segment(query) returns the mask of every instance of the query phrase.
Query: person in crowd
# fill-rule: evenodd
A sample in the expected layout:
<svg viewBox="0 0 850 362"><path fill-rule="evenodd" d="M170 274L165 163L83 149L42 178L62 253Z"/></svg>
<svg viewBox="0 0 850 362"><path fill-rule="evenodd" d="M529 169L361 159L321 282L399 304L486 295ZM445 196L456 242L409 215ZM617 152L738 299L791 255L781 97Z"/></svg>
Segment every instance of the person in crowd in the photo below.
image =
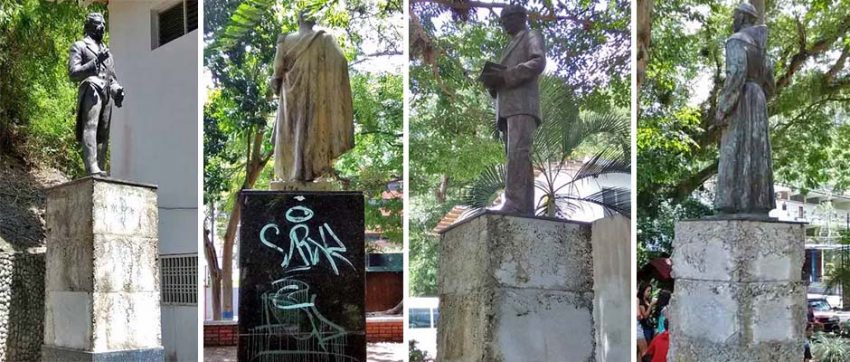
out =
<svg viewBox="0 0 850 362"><path fill-rule="evenodd" d="M667 317L667 308L669 304L671 296L671 292L667 290L661 290L655 303L654 310L652 316L655 326L654 334L657 335L663 333L665 330L665 321Z"/></svg>
<svg viewBox="0 0 850 362"><path fill-rule="evenodd" d="M638 356L638 360L640 361L649 343L652 341L653 331L651 320L651 313L654 303L652 300L652 286L648 283L644 283L639 286L637 297L638 305L637 315L638 323L637 322Z"/></svg>
<svg viewBox="0 0 850 362"><path fill-rule="evenodd" d="M667 356L669 348L669 319L665 319L663 325L664 331L653 338L645 353L644 359L649 356L651 356L650 362L667 362Z"/></svg>

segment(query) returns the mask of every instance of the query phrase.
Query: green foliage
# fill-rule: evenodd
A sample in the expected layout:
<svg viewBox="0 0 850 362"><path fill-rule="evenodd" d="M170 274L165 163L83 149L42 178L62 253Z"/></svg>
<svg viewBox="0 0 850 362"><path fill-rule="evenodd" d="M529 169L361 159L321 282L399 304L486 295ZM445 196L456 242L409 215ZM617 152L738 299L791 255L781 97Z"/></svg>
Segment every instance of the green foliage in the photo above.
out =
<svg viewBox="0 0 850 362"><path fill-rule="evenodd" d="M540 83L542 125L535 132L532 154L533 168L542 175L543 179L536 182L534 186L545 194L544 202L537 206L536 214L550 217L567 218L585 202L601 205L605 210L621 213L630 218L630 199L628 190L607 189L590 195L580 195L571 191L579 182L611 173L630 173L629 150L629 121L624 112L597 113L588 111L580 115L571 90L559 79L549 76L543 76ZM465 204L477 208L489 207L505 186L505 170L500 162L483 171L466 189L464 197ZM567 161L578 159L584 145L584 151L599 150L571 176L569 181L562 183L562 174L567 171ZM624 202L613 204L604 202L607 196Z"/></svg>
<svg viewBox="0 0 850 362"><path fill-rule="evenodd" d="M489 182L481 190L482 203L488 203L503 186L501 166L504 162L504 144L496 138L493 100L476 78L485 62L497 60L508 39L498 22L498 9L502 4L416 0L410 2L410 160L410 286L412 295L435 295L438 254L438 238L433 231L439 220L454 206L464 202L465 190L477 179ZM569 95L569 108L557 97L549 97L553 106L542 107L553 114L542 117L574 120L579 112L610 114L629 105L629 1L585 1L561 3L531 1L525 4L529 10L531 27L541 31L547 44L547 60L554 91ZM598 145L612 145L615 137L600 135L588 137L570 152L554 152L560 156L567 154L577 158L597 154L605 148ZM629 137L620 137L617 141L623 143ZM578 134L560 133L572 137Z"/></svg>
<svg viewBox="0 0 850 362"><path fill-rule="evenodd" d="M0 85L0 149L8 153L15 154L32 164L56 168L72 176L81 175L83 170L74 133L74 117L76 98L76 85L69 80L67 73L68 50L73 42L81 38L86 13L105 10L104 5L95 5L85 8L73 2L47 2L35 0L12 1L0 0Z"/></svg>
<svg viewBox="0 0 850 362"><path fill-rule="evenodd" d="M830 337L823 334L818 334L814 339L811 348L814 359L821 362L842 362L850 360L850 342L840 337Z"/></svg>
<svg viewBox="0 0 850 362"><path fill-rule="evenodd" d="M206 204L219 203L226 207L231 206L245 181L246 171L254 159L265 163L273 148L271 128L277 104L270 96L267 81L270 75L278 35L297 31L297 9L309 9L317 19L319 26L341 36L339 40L348 60L361 60L369 57L361 48L367 42L362 38L349 35L363 32L364 24L375 19L386 19L400 12L400 7L372 1L339 2L327 1L297 1L293 3L276 0L224 1L213 1L205 10L205 41L204 63L211 76L213 85L204 108L204 199ZM355 148L340 158L335 165L335 173L349 189L363 190L367 197L366 216L366 229L381 231L384 238L401 243L401 199L383 197L389 182L400 181L402 173L402 138L403 92L401 76L395 74L362 72L352 69L351 76L355 125ZM253 187L266 188L272 177L272 162L266 162ZM394 43L389 42L381 45L391 47Z"/></svg>
<svg viewBox="0 0 850 362"><path fill-rule="evenodd" d="M638 240L647 240L638 244L638 265L643 265L651 259L671 254L675 223L680 220L699 218L713 213L711 206L695 198L690 198L678 204L672 204L668 202L664 202L660 205L657 214L652 218L643 213L638 212L637 232Z"/></svg>
<svg viewBox="0 0 850 362"><path fill-rule="evenodd" d="M719 131L712 126L717 95L724 81L724 42L732 31L731 9L740 1L724 0L676 0L655 3L651 25L652 39L644 83L641 92L637 133L638 165L637 193L640 225L648 225L648 219L669 217L662 214L703 190L703 184L716 174ZM774 63L777 94L768 104L776 182L804 190L825 188L840 192L850 186L850 132L847 114L850 108L850 76L842 54L850 54L850 1L811 2L792 0L767 1L766 18L769 31L768 52ZM669 238L673 234L659 235L648 232L638 235L640 243L651 244L666 241L649 239L653 237Z"/></svg>

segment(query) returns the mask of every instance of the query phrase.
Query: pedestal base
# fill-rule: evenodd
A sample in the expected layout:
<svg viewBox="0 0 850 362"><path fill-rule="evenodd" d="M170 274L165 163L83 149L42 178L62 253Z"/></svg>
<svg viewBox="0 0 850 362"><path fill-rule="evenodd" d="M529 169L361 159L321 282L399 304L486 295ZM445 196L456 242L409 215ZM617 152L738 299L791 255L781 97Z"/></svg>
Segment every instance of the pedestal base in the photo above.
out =
<svg viewBox="0 0 850 362"><path fill-rule="evenodd" d="M438 361L595 361L593 270L591 260L591 224L510 216L485 211L445 230L440 243L440 259L438 281L441 314L438 326Z"/></svg>
<svg viewBox="0 0 850 362"><path fill-rule="evenodd" d="M164 360L164 352L163 348L158 348L101 352L91 352L47 346L43 346L42 355L43 361L83 362L124 362L128 361L141 362L160 362Z"/></svg>
<svg viewBox="0 0 850 362"><path fill-rule="evenodd" d="M739 220L712 220L680 221L676 226L676 238L673 245L673 275L676 280L675 290L670 304L671 340L668 360L676 362L705 361L792 361L801 359L806 321L806 292L801 280L801 273L804 255L804 225L797 223Z"/></svg>
<svg viewBox="0 0 850 362"><path fill-rule="evenodd" d="M46 248L46 276L44 320L44 350L70 350L94 356L107 356L114 352L120 354L130 350L161 350L161 342L158 252L158 224L156 187L100 177L87 177L51 188L47 192L45 219L47 227ZM44 357L47 362L57 360Z"/></svg>

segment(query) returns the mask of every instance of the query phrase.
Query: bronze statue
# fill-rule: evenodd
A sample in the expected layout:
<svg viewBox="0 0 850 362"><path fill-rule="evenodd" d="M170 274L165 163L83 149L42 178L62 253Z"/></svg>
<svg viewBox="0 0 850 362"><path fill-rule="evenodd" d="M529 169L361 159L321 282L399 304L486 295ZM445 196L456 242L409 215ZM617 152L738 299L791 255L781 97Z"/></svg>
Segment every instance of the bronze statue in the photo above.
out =
<svg viewBox="0 0 850 362"><path fill-rule="evenodd" d="M726 80L719 95L715 123L723 128L720 145L715 207L721 216L729 216L767 218L768 212L775 207L771 153L767 107L767 100L774 92L774 83L771 65L766 53L767 28L763 25L757 25L758 13L750 3L739 4L734 13L734 33L726 42Z"/></svg>
<svg viewBox="0 0 850 362"><path fill-rule="evenodd" d="M333 167L333 160L354 147L353 108L347 61L334 38L323 30L314 31L315 20L304 11L299 16L299 32L287 35L282 35L278 38L274 65L274 73L269 85L280 100L274 130L274 172L276 180L308 182L320 177Z"/></svg>
<svg viewBox="0 0 850 362"><path fill-rule="evenodd" d="M84 38L71 45L68 67L69 76L72 81L79 82L76 117L76 138L82 145L83 160L86 171L89 175L105 176L105 159L108 151L109 133L112 105L121 107L124 97L124 89L117 81L112 57L103 39L105 28L104 17L99 13L92 13L87 16L84 28Z"/></svg>
<svg viewBox="0 0 850 362"><path fill-rule="evenodd" d="M500 20L503 28L512 38L503 52L499 64L488 63L482 73L481 80L495 98L498 129L506 136L507 163L506 168L505 201L502 211L522 215L534 215L534 178L531 157L533 134L540 121L538 78L545 68L545 49L543 35L538 31L529 29L527 25L527 11L519 5L506 5L500 15Z"/></svg>

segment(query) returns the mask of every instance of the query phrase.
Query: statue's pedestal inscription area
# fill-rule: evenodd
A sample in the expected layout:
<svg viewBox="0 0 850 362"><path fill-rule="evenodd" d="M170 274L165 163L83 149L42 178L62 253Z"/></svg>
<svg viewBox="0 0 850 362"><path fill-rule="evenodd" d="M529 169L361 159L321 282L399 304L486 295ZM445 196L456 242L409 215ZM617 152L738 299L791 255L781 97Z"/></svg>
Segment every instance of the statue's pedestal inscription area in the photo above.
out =
<svg viewBox="0 0 850 362"><path fill-rule="evenodd" d="M465 361L560 361L566 360L583 361L595 360L595 346L593 310L594 298L590 224L509 216L487 212L459 223L446 231L441 238L438 282L441 314L438 327L438 360L446 362Z"/></svg>
<svg viewBox="0 0 850 362"><path fill-rule="evenodd" d="M241 195L242 209L239 252L240 282L238 361L315 361L366 362L365 310L364 199L361 192L245 191Z"/></svg>
<svg viewBox="0 0 850 362"><path fill-rule="evenodd" d="M669 360L678 362L701 361L792 361L801 359L806 321L806 292L801 280L801 273L804 257L804 225L799 223L773 222L738 220L694 220L679 222L676 226L672 261L676 287L670 304L671 336Z"/></svg>
<svg viewBox="0 0 850 362"><path fill-rule="evenodd" d="M163 357L161 343L158 253L158 224L156 187L97 177L88 177L48 189L46 209L46 224L48 229L46 243L46 281L43 359L48 360L128 360L161 361Z"/></svg>

